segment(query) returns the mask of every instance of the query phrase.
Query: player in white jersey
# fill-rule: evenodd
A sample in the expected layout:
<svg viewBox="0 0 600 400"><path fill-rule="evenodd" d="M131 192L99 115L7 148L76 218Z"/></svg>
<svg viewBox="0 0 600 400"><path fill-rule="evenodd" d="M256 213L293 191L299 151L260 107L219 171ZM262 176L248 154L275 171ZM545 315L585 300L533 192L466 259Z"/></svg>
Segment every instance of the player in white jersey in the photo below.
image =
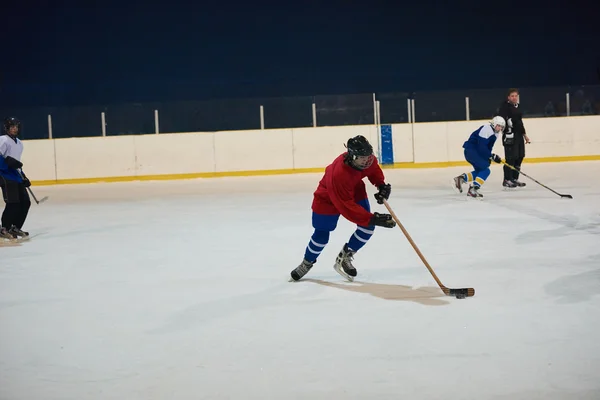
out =
<svg viewBox="0 0 600 400"><path fill-rule="evenodd" d="M0 136L0 185L6 205L1 219L2 225L0 229L0 237L11 239L28 236L30 234L22 230L24 224L31 204L27 189L31 184L21 171L22 165L21 158L23 151L23 142L17 137L20 130L20 121L12 117L4 120L4 127L5 135Z"/></svg>

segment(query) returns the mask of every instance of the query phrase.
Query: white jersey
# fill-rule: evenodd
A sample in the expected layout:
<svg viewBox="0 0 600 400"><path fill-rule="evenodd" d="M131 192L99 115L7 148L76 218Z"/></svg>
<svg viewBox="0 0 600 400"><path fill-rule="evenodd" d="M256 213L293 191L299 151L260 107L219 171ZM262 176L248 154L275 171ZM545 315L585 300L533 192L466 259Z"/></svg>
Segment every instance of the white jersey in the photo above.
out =
<svg viewBox="0 0 600 400"><path fill-rule="evenodd" d="M17 138L12 138L8 134L0 136L0 155L5 158L9 156L21 162L21 158L23 151L23 144L21 140Z"/></svg>

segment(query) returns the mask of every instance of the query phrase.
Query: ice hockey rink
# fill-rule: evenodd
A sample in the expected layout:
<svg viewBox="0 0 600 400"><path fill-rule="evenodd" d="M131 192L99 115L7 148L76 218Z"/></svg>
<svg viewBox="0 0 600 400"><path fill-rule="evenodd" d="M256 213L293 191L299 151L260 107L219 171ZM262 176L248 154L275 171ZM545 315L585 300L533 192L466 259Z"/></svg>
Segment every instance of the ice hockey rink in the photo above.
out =
<svg viewBox="0 0 600 400"><path fill-rule="evenodd" d="M449 180L467 167L384 170L392 188L390 204L443 283L450 288L475 287L475 297L460 299L445 297L399 228L378 228L370 241L353 260L359 274L354 284L345 281L333 269L334 258L356 227L342 218L314 268L303 281L288 283L289 272L299 264L312 231L310 205L320 174L45 186L33 187L38 198L49 196L48 202L32 205L26 229L35 237L17 247L0 247L0 400L178 399L448 399L600 399L600 161L522 165L524 172L557 191L573 195L573 200L563 199L523 176L526 188L506 192L501 186L502 167L494 164L481 201L454 193ZM367 183L373 211L386 212L373 198L374 188Z"/></svg>

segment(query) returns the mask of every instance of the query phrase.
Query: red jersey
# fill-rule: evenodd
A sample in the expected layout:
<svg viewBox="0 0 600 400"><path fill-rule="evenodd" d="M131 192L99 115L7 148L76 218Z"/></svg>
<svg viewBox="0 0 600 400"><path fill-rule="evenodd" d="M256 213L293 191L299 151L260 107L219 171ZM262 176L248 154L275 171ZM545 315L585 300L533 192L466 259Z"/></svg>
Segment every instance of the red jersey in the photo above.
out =
<svg viewBox="0 0 600 400"><path fill-rule="evenodd" d="M367 198L367 193L363 178L367 177L372 184L376 186L384 184L384 174L375 156L371 166L363 170L358 170L348 165L344 162L347 153L344 153L339 156L326 168L325 173L318 186L314 194L312 209L315 213L327 215L331 215L340 214L350 221L362 226L368 226L373 215L356 203Z"/></svg>

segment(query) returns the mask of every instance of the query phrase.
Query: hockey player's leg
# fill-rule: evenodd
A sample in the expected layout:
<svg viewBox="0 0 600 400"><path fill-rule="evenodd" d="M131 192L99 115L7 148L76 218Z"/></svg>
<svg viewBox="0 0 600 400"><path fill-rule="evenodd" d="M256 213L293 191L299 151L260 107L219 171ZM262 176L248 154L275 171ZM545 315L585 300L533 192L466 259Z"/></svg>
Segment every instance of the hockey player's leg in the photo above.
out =
<svg viewBox="0 0 600 400"><path fill-rule="evenodd" d="M331 231L335 230L340 215L322 215L314 213L313 212L312 221L313 228L315 229L305 249L304 257L301 263L290 273L291 277L290 281L297 281L307 274L316 262L320 254L328 243Z"/></svg>
<svg viewBox="0 0 600 400"><path fill-rule="evenodd" d="M471 164L475 168L472 172L465 173L453 178L453 186L459 193L463 193L462 184L473 182L476 176L476 169L474 165L474 152L470 149L465 149L464 152L465 160Z"/></svg>
<svg viewBox="0 0 600 400"><path fill-rule="evenodd" d="M15 221L17 221L21 211L19 203L10 202L6 204L4 211L2 215L2 227L9 229L15 224Z"/></svg>
<svg viewBox="0 0 600 400"><path fill-rule="evenodd" d="M12 225L12 219L15 212L15 204L8 202L5 194L4 196L5 206L1 219L0 233L0 237L6 239L15 239L17 236L9 232L9 229ZM2 190L4 195L5 193L5 189L3 185Z"/></svg>
<svg viewBox="0 0 600 400"><path fill-rule="evenodd" d="M305 250L304 259L311 263L315 263L318 257L325 247L329 240L330 232L321 230L315 229Z"/></svg>
<svg viewBox="0 0 600 400"><path fill-rule="evenodd" d="M461 193L463 192L462 185L473 181L473 175L474 171L471 172L462 174L453 178L452 183L453 183L453 187L457 192Z"/></svg>
<svg viewBox="0 0 600 400"><path fill-rule="evenodd" d="M520 174L521 164L523 159L521 158L522 159L517 159L515 163L516 163L515 168L518 170L516 171L513 170L513 178L512 183L517 187L522 187L526 186L526 183L518 181Z"/></svg>
<svg viewBox="0 0 600 400"><path fill-rule="evenodd" d="M15 182L0 177L0 185L2 189L4 202L6 203L1 219L2 225L0 236L12 239L18 236L14 233L10 232L10 228L15 224L20 214L20 208L18 192L18 184Z"/></svg>
<svg viewBox="0 0 600 400"><path fill-rule="evenodd" d="M508 188L513 188L517 185L513 182L514 176L514 170L508 166L504 165L503 167L504 177L502 186ZM515 152L515 145L505 146L504 147L506 163L514 167L516 161Z"/></svg>
<svg viewBox="0 0 600 400"><path fill-rule="evenodd" d="M476 165L476 170L475 175L474 173L475 178L472 185L471 185L467 194L468 196L476 198L480 198L484 196L480 192L481 187L486 181L490 174L489 164L483 160L479 160L479 161Z"/></svg>
<svg viewBox="0 0 600 400"><path fill-rule="evenodd" d="M352 280L350 277L354 277L358 274L352 263L354 255L365 245L374 233L375 226L357 226L357 228L349 240L338 254L334 268L341 275L347 279Z"/></svg>
<svg viewBox="0 0 600 400"><path fill-rule="evenodd" d="M470 176L471 172L467 173L464 173L459 175L452 178L452 186L458 193L462 193L462 185L463 185L470 180L474 180ZM467 149L464 150L465 160L470 163L469 158L469 153Z"/></svg>
<svg viewBox="0 0 600 400"><path fill-rule="evenodd" d="M520 171L523 160L525 156L525 144L524 139L520 139L522 140L517 141L515 145L516 148L515 153L514 164L512 164L516 170L512 170L512 181L516 187L522 187L526 185L526 184L518 181L520 175Z"/></svg>
<svg viewBox="0 0 600 400"><path fill-rule="evenodd" d="M365 245L372 236L374 234L375 226L358 226L348 241L343 247L336 258L334 269L343 277L350 281L358 274L352 263L354 255ZM370 204L367 198L357 203L370 212Z"/></svg>
<svg viewBox="0 0 600 400"><path fill-rule="evenodd" d="M19 185L19 209L18 213L16 213L14 222L10 229L10 232L18 236L22 237L29 236L29 233L22 230L22 228L27 218L31 203L30 199L25 186L23 185Z"/></svg>

